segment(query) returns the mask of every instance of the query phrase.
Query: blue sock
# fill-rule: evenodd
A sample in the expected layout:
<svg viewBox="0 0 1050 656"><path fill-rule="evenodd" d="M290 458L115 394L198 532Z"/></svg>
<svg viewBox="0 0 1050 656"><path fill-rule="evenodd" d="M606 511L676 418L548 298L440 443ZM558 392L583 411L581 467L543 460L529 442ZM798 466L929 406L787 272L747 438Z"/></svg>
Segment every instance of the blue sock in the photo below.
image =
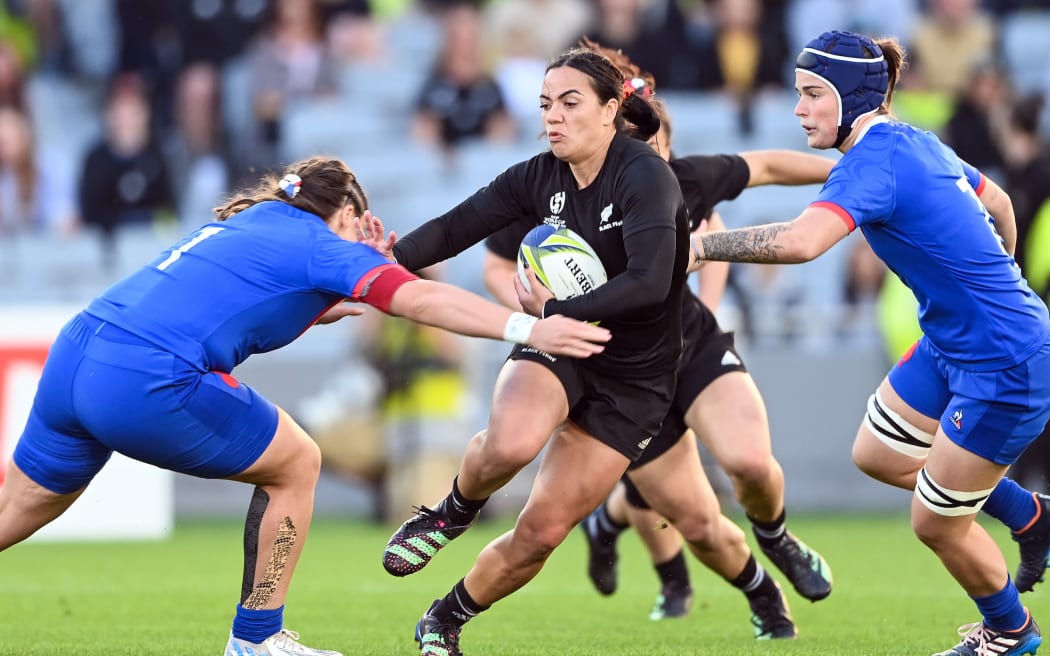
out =
<svg viewBox="0 0 1050 656"><path fill-rule="evenodd" d="M284 606L274 609L249 610L238 604L233 624L232 631L234 637L243 640L256 644L262 643L265 639L279 632L283 627L283 616Z"/></svg>
<svg viewBox="0 0 1050 656"><path fill-rule="evenodd" d="M1014 631L1024 627L1028 618L1027 611L1020 602L1019 594L1012 582L1008 579L1007 583L1001 591L985 597L972 597L978 609L982 614L986 626L993 629L1003 631Z"/></svg>
<svg viewBox="0 0 1050 656"><path fill-rule="evenodd" d="M1035 502L1032 493L1019 485L1011 479L1004 477L999 482L988 498L982 509L985 513L998 520L1015 532L1027 526L1037 516L1041 509L1040 505Z"/></svg>

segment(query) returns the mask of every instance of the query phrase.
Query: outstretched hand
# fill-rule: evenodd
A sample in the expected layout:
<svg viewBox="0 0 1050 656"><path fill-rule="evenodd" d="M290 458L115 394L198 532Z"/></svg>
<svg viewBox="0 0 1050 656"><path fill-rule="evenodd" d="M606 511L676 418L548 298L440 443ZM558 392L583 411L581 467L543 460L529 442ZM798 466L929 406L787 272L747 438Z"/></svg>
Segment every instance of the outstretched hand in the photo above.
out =
<svg viewBox="0 0 1050 656"><path fill-rule="evenodd" d="M388 259L394 260L392 250L397 238L395 231L385 234L385 229L381 220L372 214L370 210L366 210L362 215L354 218L353 223L356 240L373 248Z"/></svg>
<svg viewBox="0 0 1050 656"><path fill-rule="evenodd" d="M551 354L580 358L585 358L603 351L604 345L612 336L608 329L559 315L554 315L534 323L527 343L536 348Z"/></svg>

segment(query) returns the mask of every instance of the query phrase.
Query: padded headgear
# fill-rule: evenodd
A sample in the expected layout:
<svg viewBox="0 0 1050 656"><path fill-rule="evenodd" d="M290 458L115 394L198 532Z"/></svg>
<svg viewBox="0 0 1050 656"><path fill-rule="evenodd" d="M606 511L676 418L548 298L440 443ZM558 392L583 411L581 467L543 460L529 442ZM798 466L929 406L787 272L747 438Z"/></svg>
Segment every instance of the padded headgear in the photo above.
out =
<svg viewBox="0 0 1050 656"><path fill-rule="evenodd" d="M889 80L888 67L881 48L871 39L865 35L843 31L828 31L813 39L805 46L796 59L796 72L803 72L815 76L830 86L836 93L839 107L838 136L834 146L838 147L846 138L859 118L879 109L885 99Z"/></svg>

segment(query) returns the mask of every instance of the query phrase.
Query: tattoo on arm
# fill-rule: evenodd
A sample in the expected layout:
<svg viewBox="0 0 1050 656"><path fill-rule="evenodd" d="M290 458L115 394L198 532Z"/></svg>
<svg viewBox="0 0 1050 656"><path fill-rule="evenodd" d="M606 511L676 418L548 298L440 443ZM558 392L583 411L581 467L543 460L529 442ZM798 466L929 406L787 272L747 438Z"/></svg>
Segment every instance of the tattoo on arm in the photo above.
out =
<svg viewBox="0 0 1050 656"><path fill-rule="evenodd" d="M700 236L704 252L704 259L735 262L776 263L780 262L784 245L776 243L779 235L789 229L789 223L776 223L761 226L725 231L706 233Z"/></svg>

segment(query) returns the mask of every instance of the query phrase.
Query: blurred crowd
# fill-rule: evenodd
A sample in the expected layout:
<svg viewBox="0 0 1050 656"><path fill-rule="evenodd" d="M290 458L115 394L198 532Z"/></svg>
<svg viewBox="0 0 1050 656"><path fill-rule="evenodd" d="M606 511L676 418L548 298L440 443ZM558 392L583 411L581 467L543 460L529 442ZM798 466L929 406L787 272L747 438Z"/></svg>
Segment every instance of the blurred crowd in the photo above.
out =
<svg viewBox="0 0 1050 656"><path fill-rule="evenodd" d="M1050 94L1050 2L1041 0L238 0L0 0L0 258L15 258L2 244L23 237L48 240L47 257L88 236L103 244L102 268L116 261L111 249L124 232L170 228L170 236L204 223L223 195L283 162L323 150L347 159L357 171L381 216L403 231L447 208L509 164L540 150L537 90L547 60L583 36L623 50L655 76L676 117L676 136L690 153L805 145L791 115L793 55L813 35L833 27L899 37L910 52L913 63L894 100L901 117L939 133L959 154L1002 184L1013 197L1022 239L1017 255L1033 284L1045 294L1050 275L1050 208L1050 112L1045 101ZM845 309L841 322L872 323L849 308L871 307L884 288L885 274L859 240L850 239L822 296ZM756 308L768 299L778 311L807 294L784 273L740 266L733 282L744 329L762 321ZM778 218L725 211L729 225ZM0 274L16 279L21 264L0 261ZM778 315L766 322L783 328L792 324ZM785 220L802 206L780 205ZM772 98L776 114L761 111Z"/></svg>

